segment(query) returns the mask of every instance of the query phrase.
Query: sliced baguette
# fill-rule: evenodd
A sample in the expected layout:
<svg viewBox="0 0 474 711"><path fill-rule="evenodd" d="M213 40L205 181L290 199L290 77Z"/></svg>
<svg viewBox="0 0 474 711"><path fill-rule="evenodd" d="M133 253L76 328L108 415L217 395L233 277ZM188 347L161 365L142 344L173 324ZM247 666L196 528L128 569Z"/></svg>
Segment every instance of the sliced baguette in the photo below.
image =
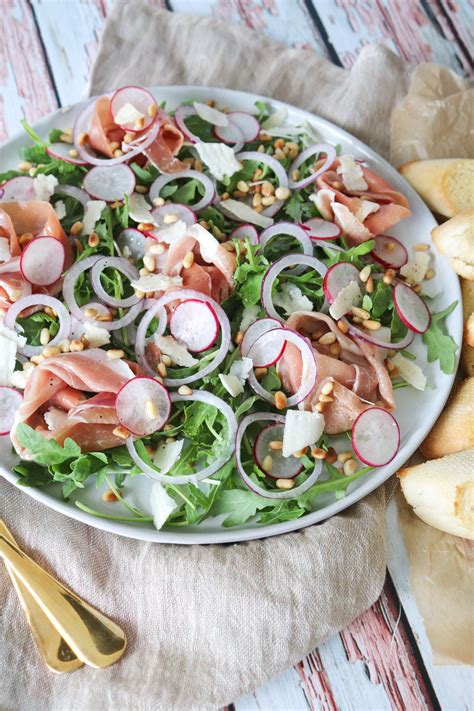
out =
<svg viewBox="0 0 474 711"><path fill-rule="evenodd" d="M474 207L474 159L434 159L436 160L412 161L400 166L399 171L425 201L431 210L446 217L452 217L464 211Z"/></svg>
<svg viewBox="0 0 474 711"><path fill-rule="evenodd" d="M415 466L404 468L398 472L402 490L408 503L413 507L415 513L426 523L438 529L455 535L474 540L474 448Z"/></svg>
<svg viewBox="0 0 474 711"><path fill-rule="evenodd" d="M440 252L451 258L451 263L454 271L464 278L470 280L474 280L474 208L462 213L433 229L432 234L433 241Z"/></svg>
<svg viewBox="0 0 474 711"><path fill-rule="evenodd" d="M461 365L466 375L470 376L474 376L474 281L465 280L461 280L461 286L463 302L464 322L464 335L461 353Z"/></svg>
<svg viewBox="0 0 474 711"><path fill-rule="evenodd" d="M474 376L463 381L453 393L439 418L429 434L420 447L424 456L429 459L433 459L474 447Z"/></svg>

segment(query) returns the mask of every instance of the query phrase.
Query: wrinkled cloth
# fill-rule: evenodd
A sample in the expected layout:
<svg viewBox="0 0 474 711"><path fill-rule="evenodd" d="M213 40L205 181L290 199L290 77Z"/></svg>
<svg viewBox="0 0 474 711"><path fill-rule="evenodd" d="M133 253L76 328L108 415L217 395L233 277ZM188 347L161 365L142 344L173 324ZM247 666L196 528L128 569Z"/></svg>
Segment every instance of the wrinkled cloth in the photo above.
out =
<svg viewBox="0 0 474 711"><path fill-rule="evenodd" d="M16 597L5 573L0 576L4 615L3 649L5 662L0 707L20 710L85 711L133 708L137 711L209 709L231 702L284 671L367 609L378 597L383 586L386 563L384 516L386 501L394 485L389 482L346 511L321 524L281 536L232 545L189 546L161 545L130 540L101 531L51 511L5 482L0 482L3 515L21 546L80 595L125 627L130 647L120 662L105 671L85 667L69 675L55 675L46 671L37 654ZM350 131L386 157L389 153L391 109L407 92L411 68L383 46L366 46L351 71L342 70L307 50L288 48L242 27L235 27L213 19L172 14L138 3L114 3L91 78L92 95L124 84L225 86L275 97L323 116Z"/></svg>

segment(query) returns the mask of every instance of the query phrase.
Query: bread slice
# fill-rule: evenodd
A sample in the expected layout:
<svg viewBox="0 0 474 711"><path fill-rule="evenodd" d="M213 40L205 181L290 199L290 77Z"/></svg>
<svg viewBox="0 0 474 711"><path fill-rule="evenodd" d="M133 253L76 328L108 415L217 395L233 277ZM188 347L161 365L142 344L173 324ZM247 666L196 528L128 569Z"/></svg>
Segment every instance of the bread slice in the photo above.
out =
<svg viewBox="0 0 474 711"><path fill-rule="evenodd" d="M446 217L452 217L464 211L474 207L474 159L434 159L436 160L413 161L404 164L399 167L400 172L425 201L431 210Z"/></svg>
<svg viewBox="0 0 474 711"><path fill-rule="evenodd" d="M474 319L474 281L461 279L461 286L463 302L464 322L465 326L463 343L461 353L461 365L466 375L470 376L474 376L474 325L472 322Z"/></svg>
<svg viewBox="0 0 474 711"><path fill-rule="evenodd" d="M438 529L455 535L474 540L474 448L415 466L404 468L398 472L402 490L408 503L413 507L415 513L426 523Z"/></svg>
<svg viewBox="0 0 474 711"><path fill-rule="evenodd" d="M474 280L474 208L462 213L442 224L432 230L432 238L439 251L451 258L451 263L455 271L465 279Z"/></svg>
<svg viewBox="0 0 474 711"><path fill-rule="evenodd" d="M433 459L474 447L474 376L463 381L451 395L445 408L431 431L419 448L427 459Z"/></svg>

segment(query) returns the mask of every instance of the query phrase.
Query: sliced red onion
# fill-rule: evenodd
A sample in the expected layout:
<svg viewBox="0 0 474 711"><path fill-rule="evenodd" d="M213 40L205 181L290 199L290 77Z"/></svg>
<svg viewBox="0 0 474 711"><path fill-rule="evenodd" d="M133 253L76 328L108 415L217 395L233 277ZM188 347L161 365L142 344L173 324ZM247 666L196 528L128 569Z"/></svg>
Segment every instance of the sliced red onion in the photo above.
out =
<svg viewBox="0 0 474 711"><path fill-rule="evenodd" d="M126 298L116 298L108 294L103 287L100 280L101 273L107 268L114 268L131 281L138 279L139 275L138 271L127 259L116 257L103 257L96 261L92 268L90 277L93 288L98 297L106 304L112 306L126 308L130 307L138 303L138 297L134 294Z"/></svg>
<svg viewBox="0 0 474 711"><path fill-rule="evenodd" d="M300 350L302 358L302 374L300 386L296 392L288 398L287 407L292 407L303 401L312 390L316 381L317 373L317 367L312 348L307 340L300 334L290 329L274 329L261 336L258 340L258 344L262 348L276 339L279 344L281 342L284 330L284 340L293 344ZM274 402L274 395L265 389L257 379L253 371L251 371L248 378L248 382L251 387L261 398L273 404Z"/></svg>
<svg viewBox="0 0 474 711"><path fill-rule="evenodd" d="M235 454L237 467L241 477L248 488L264 498L273 499L289 499L299 496L308 490L316 481L320 475L322 470L322 460L315 460L315 465L313 470L306 480L300 485L290 490L268 490L262 487L251 479L246 472L242 462L241 449L243 437L248 427L255 422L263 422L267 421L281 423L285 423L285 416L266 412L258 412L245 416L240 423L237 432L235 444Z"/></svg>
<svg viewBox="0 0 474 711"><path fill-rule="evenodd" d="M193 210L186 205L177 203L170 203L154 208L151 212L151 214L156 223L157 227L156 229L161 229L169 227L173 223L166 222L165 218L171 215L177 219L173 221L183 221L188 228L197 222L197 217Z"/></svg>
<svg viewBox="0 0 474 711"><path fill-rule="evenodd" d="M57 345L63 340L69 337L72 325L70 315L62 302L57 299L46 294L39 294L23 297L10 306L5 316L4 324L8 328L19 331L15 327L17 317L26 309L30 307L41 306L47 306L53 309L57 315L59 320L59 329L55 337L49 341L48 345L53 346ZM28 357L41 353L44 347L43 345L35 346L25 344L24 346L18 348L19 352Z"/></svg>
<svg viewBox="0 0 474 711"><path fill-rule="evenodd" d="M129 255L133 260L138 260L143 258L145 254L146 244L146 235L142 232L135 228L127 228L120 233L117 239L117 243L122 255L124 254L126 249L128 250L127 258Z"/></svg>
<svg viewBox="0 0 474 711"><path fill-rule="evenodd" d="M303 469L303 465L300 459L292 455L284 457L281 450L273 450L270 446L271 442L276 440L282 442L284 430L284 422L267 425L261 429L255 439L253 449L253 456L256 464L266 475L273 479L292 479L299 475ZM266 466L266 458L271 455L272 465L270 469ZM284 417L280 416L284 421Z"/></svg>
<svg viewBox="0 0 474 711"><path fill-rule="evenodd" d="M90 195L86 191L71 185L63 184L58 184L54 190L54 194L63 195L70 197L76 200L83 206L85 211L87 204L90 200Z"/></svg>
<svg viewBox="0 0 474 711"><path fill-rule="evenodd" d="M96 166L89 171L84 178L83 183L85 189L92 198L109 202L114 202L118 200L122 200L134 191L136 183L136 178L134 173L128 165L122 164L111 166Z"/></svg>
<svg viewBox="0 0 474 711"><path fill-rule="evenodd" d="M6 181L0 188L0 201L6 202L25 201L30 201L36 199L36 191L35 193L33 178L28 176L18 176Z"/></svg>
<svg viewBox="0 0 474 711"><path fill-rule="evenodd" d="M201 138L192 132L187 126L185 122L185 119L191 116L198 115L194 107L190 105L185 105L179 107L175 112L174 116L177 126L183 134L186 139L192 143L196 143L201 142Z"/></svg>
<svg viewBox="0 0 474 711"><path fill-rule="evenodd" d="M290 254L281 258L272 264L266 273L262 282L261 295L262 304L268 315L282 322L283 320L274 307L272 297L272 292L273 284L275 280L283 270L296 264L301 264L312 268L324 277L327 271L326 266L318 259L308 255Z"/></svg>
<svg viewBox="0 0 474 711"><path fill-rule="evenodd" d="M143 376L138 376L127 381L118 392L115 401L115 407L118 419L121 425L125 427L133 434L142 437L152 434L162 428L168 419L171 409L171 403L169 394L165 387L154 378Z"/></svg>
<svg viewBox="0 0 474 711"><path fill-rule="evenodd" d="M323 144L314 144L303 150L291 164L288 172L290 176L305 162L311 157L320 153L326 154L326 158L322 166L301 180L295 181L290 177L288 187L291 189L300 189L306 187L315 181L319 175L327 171L336 158L336 150L333 145L321 143Z"/></svg>
<svg viewBox="0 0 474 711"><path fill-rule="evenodd" d="M236 228L232 231L229 237L231 239L238 239L242 241L248 239L251 244L255 245L259 243L259 237L258 232L254 225L250 224L242 224Z"/></svg>
<svg viewBox="0 0 474 711"><path fill-rule="evenodd" d="M159 320L158 333L163 334L166 327L167 312L164 308L168 303L178 300L194 299L199 301L203 301L211 306L219 322L221 330L221 343L213 358L205 367L193 374L182 378L165 378L164 383L170 387L178 387L202 379L215 370L228 353L231 340L231 330L228 318L223 309L213 298L191 289L179 289L165 294L148 307L146 312L139 325L137 331L135 346L135 353L138 361L145 372L152 376L156 376L156 372L149 364L146 355L146 334L149 324L156 315ZM148 304L152 300L146 300Z"/></svg>
<svg viewBox="0 0 474 711"><path fill-rule="evenodd" d="M70 155L71 145L66 143L59 142L53 144L46 147L46 152L52 157L59 160L75 165L84 166L88 164L80 157L75 157Z"/></svg>
<svg viewBox="0 0 474 711"><path fill-rule="evenodd" d="M414 338L413 332L409 331L403 339L398 342L389 342L376 338L377 331L371 331L357 327L351 323L345 318L342 319L348 327L350 334L380 348L392 350L403 350L411 344Z"/></svg>
<svg viewBox="0 0 474 711"><path fill-rule="evenodd" d="M9 434L13 426L15 419L15 415L23 400L22 394L17 390L8 386L0 386L0 436L4 436Z"/></svg>
<svg viewBox="0 0 474 711"><path fill-rule="evenodd" d="M150 107L158 107L155 98L145 89L139 86L129 85L116 90L111 99L110 105L110 109L114 122L126 131L135 133L145 130L157 119L157 112L150 116ZM142 113L144 118L143 125L138 129L134 123L117 124L116 117L120 111L126 104L132 105L138 112Z"/></svg>
<svg viewBox="0 0 474 711"><path fill-rule="evenodd" d="M260 336L276 328L281 328L281 322L272 318L262 318L254 321L247 329L240 345L240 348L242 356L248 356L250 350L253 345Z"/></svg>
<svg viewBox="0 0 474 711"><path fill-rule="evenodd" d="M149 477L164 484L180 485L195 484L218 471L226 464L232 455L237 431L237 422L234 412L224 400L206 391L198 390L189 395L181 395L177 393L170 393L171 403L180 402L189 402L198 401L212 406L222 412L227 422L227 432L226 445L224 451L214 462L202 469L192 474L176 476L162 474L139 457L136 451L133 438L128 438L126 442L127 449L136 465Z"/></svg>
<svg viewBox="0 0 474 711"><path fill-rule="evenodd" d="M196 203L189 206L190 209L197 212L203 209L212 203L215 191L212 181L205 175L201 172L189 169L185 171L178 172L171 174L163 174L159 176L152 185L150 189L149 196L152 202L159 197L162 188L170 182L179 179L195 179L201 182L205 189L205 195Z"/></svg>
<svg viewBox="0 0 474 711"><path fill-rule="evenodd" d="M308 232L309 237L313 240L330 240L338 238L341 234L341 230L338 225L328 220L320 218L313 218L301 224L301 227Z"/></svg>
<svg viewBox="0 0 474 711"><path fill-rule="evenodd" d="M48 235L39 236L29 242L24 249L20 258L20 269L23 276L29 283L39 286L49 286L55 283L60 278L64 268L65 260L65 249L63 244L56 238Z"/></svg>
<svg viewBox="0 0 474 711"><path fill-rule="evenodd" d="M78 116L75 122L73 134L74 145L80 157L88 164L99 166L111 166L128 161L132 158L141 153L155 140L159 130L159 122L155 121L150 128L141 141L128 151L121 156L112 158L102 158L98 157L95 151L87 144L83 144L78 140L83 134L87 134L89 130L92 117L94 110L97 97L93 97L85 106Z"/></svg>
<svg viewBox="0 0 474 711"><path fill-rule="evenodd" d="M280 187L289 187L289 182L288 177L281 163L273 157L265 153L260 153L257 151L246 151L236 154L236 159L240 161L247 160L257 161L266 165L273 171L278 181ZM268 217L273 217L280 209L285 202L282 200L275 200L275 202L264 210L260 213Z"/></svg>
<svg viewBox="0 0 474 711"><path fill-rule="evenodd" d="M356 419L352 428L352 446L358 458L365 464L372 466L383 466L391 462L397 453L400 445L400 430L397 422L391 413L381 407L371 407L362 412Z"/></svg>
<svg viewBox="0 0 474 711"><path fill-rule="evenodd" d="M260 235L259 240L262 252L264 252L266 244L274 237L278 235L288 235L298 240L301 245L303 254L313 256L313 245L311 239L302 227L289 222L279 222L265 229ZM287 271L287 273L296 275L300 274L305 270L305 266L299 266Z"/></svg>

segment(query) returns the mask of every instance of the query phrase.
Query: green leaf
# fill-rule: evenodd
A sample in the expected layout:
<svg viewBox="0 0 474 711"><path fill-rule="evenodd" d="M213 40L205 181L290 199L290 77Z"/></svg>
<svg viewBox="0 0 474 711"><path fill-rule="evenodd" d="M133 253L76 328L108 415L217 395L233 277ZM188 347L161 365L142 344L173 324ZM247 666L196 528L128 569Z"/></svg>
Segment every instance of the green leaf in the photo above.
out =
<svg viewBox="0 0 474 711"><path fill-rule="evenodd" d="M49 139L50 143L60 142L61 140L61 136L63 135L63 131L60 129L54 128L50 130L49 135Z"/></svg>
<svg viewBox="0 0 474 711"><path fill-rule="evenodd" d="M456 354L458 346L452 337L447 333L444 320L456 307L458 302L456 301L442 311L431 315L431 323L429 328L422 336L423 341L427 347L428 353L428 362L433 362L438 360L441 370L446 374L450 374L454 372L456 361Z"/></svg>
<svg viewBox="0 0 474 711"><path fill-rule="evenodd" d="M265 102L258 100L255 102L255 106L257 109L258 113L257 120L261 123L266 120L269 116L269 114L267 106Z"/></svg>
<svg viewBox="0 0 474 711"><path fill-rule="evenodd" d="M372 318L379 320L385 312L393 307L393 303L392 288L381 280L376 283L376 286L372 296L372 308L368 309L371 313ZM367 308L364 305L363 308Z"/></svg>
<svg viewBox="0 0 474 711"><path fill-rule="evenodd" d="M23 461L12 469L21 477L20 484L26 486L42 487L51 484L52 480L47 468L33 461Z"/></svg>
<svg viewBox="0 0 474 711"><path fill-rule="evenodd" d="M216 515L224 513L229 513L228 517L224 519L223 526L228 527L243 524L256 514L257 511L269 506L269 501L262 497L248 490L235 489L224 491L219 499L212 508L212 515Z"/></svg>
<svg viewBox="0 0 474 711"><path fill-rule="evenodd" d="M63 447L51 439L47 439L26 424L22 423L17 426L16 435L21 446L28 450L38 464L48 465L59 464L69 459L78 457L81 453L79 446L70 438L66 439Z"/></svg>
<svg viewBox="0 0 474 711"><path fill-rule="evenodd" d="M22 335L25 336L29 345L40 345L40 335L43 328L48 328L51 337L53 338L57 333L59 329L59 325L56 319L43 312L38 312L25 318L18 318L17 322L23 329Z"/></svg>

